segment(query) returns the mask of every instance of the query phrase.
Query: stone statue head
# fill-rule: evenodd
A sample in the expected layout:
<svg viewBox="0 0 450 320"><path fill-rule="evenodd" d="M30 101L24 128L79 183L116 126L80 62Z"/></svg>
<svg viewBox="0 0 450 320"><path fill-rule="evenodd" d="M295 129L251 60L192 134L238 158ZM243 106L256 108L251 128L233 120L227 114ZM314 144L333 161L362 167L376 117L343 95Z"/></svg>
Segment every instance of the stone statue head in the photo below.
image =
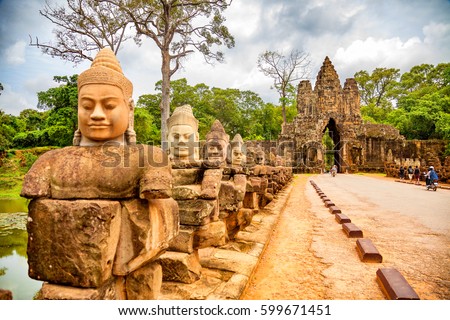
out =
<svg viewBox="0 0 450 320"><path fill-rule="evenodd" d="M243 150L244 144L243 140L240 134L236 134L233 139L230 143L230 147L228 152L227 161L227 162L233 166L241 166L245 163L246 159L245 155Z"/></svg>
<svg viewBox="0 0 450 320"><path fill-rule="evenodd" d="M104 48L99 51L89 69L81 73L78 78L78 128L74 138L74 145L87 146L91 146L100 145L106 142L113 141L122 144L131 143L135 142L128 138L135 136L133 128L133 113L132 92L133 88L132 84L124 75L119 63L112 50L108 48Z"/></svg>
<svg viewBox="0 0 450 320"><path fill-rule="evenodd" d="M218 166L219 166L225 163L229 145L229 137L226 133L222 125L219 120L215 120L212 126L210 131L206 134L206 142L204 148L203 156L205 162L212 164L214 163Z"/></svg>
<svg viewBox="0 0 450 320"><path fill-rule="evenodd" d="M168 134L167 141L169 145L169 152L174 160L198 160L199 149L198 120L194 117L191 105L182 105L184 106L177 107L167 121L168 129Z"/></svg>
<svg viewBox="0 0 450 320"><path fill-rule="evenodd" d="M265 165L265 154L262 148L258 145L255 151L255 160L256 164L261 165Z"/></svg>

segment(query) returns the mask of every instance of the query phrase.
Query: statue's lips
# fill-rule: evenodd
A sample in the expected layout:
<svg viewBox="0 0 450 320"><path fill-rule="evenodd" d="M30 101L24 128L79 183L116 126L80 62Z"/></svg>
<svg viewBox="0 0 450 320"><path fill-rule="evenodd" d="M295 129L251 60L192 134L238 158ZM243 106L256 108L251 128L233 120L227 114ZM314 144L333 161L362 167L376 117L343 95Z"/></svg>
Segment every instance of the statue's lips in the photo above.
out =
<svg viewBox="0 0 450 320"><path fill-rule="evenodd" d="M89 125L89 128L92 129L96 130L99 129L106 129L110 127L110 125Z"/></svg>

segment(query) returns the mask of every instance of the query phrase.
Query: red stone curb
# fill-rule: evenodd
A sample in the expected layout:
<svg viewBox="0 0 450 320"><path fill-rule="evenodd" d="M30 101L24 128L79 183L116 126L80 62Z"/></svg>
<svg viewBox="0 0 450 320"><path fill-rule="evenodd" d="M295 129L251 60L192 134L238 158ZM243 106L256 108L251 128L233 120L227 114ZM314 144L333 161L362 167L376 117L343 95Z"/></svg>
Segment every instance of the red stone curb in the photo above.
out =
<svg viewBox="0 0 450 320"><path fill-rule="evenodd" d="M335 213L335 218L338 223L340 224L347 223L351 223L351 219L344 214L342 213L337 213L336 215Z"/></svg>
<svg viewBox="0 0 450 320"><path fill-rule="evenodd" d="M357 239L356 244L357 251L361 261L366 262L370 262L381 263L382 261L382 256L377 249L370 239Z"/></svg>
<svg viewBox="0 0 450 320"><path fill-rule="evenodd" d="M376 271L377 277L377 281L386 297L391 300L421 300L417 294L407 281L401 274L399 271L393 268L381 268Z"/></svg>
<svg viewBox="0 0 450 320"><path fill-rule="evenodd" d="M342 213L340 209L336 206L330 206L329 209L330 213L334 214L338 213Z"/></svg>
<svg viewBox="0 0 450 320"><path fill-rule="evenodd" d="M361 238L363 237L363 233L361 229L354 224L352 223L343 223L342 226L343 229L349 238Z"/></svg>

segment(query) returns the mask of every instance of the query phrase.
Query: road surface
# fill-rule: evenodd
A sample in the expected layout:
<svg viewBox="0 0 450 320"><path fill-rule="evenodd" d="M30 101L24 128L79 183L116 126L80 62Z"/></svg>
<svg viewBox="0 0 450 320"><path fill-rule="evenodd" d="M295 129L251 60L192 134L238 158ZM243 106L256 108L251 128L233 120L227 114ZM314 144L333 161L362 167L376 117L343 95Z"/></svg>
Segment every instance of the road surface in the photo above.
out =
<svg viewBox="0 0 450 320"><path fill-rule="evenodd" d="M376 270L382 267L392 267L397 269L414 289L421 299L450 299L450 190L426 191L424 187L395 182L391 179L358 175L339 174L334 178L327 174L321 175L299 175L294 178L294 185L285 209L281 214L277 227L251 281L241 299L313 299L345 300L362 299L385 299L376 281ZM356 250L356 239L348 238L308 181L313 180L324 192L363 232L365 238L370 238L384 258L382 263L369 263L361 262Z"/></svg>

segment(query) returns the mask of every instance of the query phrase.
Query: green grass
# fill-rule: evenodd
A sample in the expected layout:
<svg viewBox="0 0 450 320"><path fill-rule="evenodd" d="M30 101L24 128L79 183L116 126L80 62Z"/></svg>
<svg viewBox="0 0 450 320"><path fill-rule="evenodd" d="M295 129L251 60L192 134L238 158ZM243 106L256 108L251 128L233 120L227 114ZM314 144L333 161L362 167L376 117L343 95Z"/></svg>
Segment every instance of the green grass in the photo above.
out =
<svg viewBox="0 0 450 320"><path fill-rule="evenodd" d="M0 181L5 181L13 183L10 187L6 188L1 188L1 185L0 188L0 199L15 199L20 198L20 193L22 188L23 178L24 177L17 177L9 179L5 179L0 177Z"/></svg>
<svg viewBox="0 0 450 320"><path fill-rule="evenodd" d="M16 199L20 198L20 193L22 188L24 175L26 174L33 163L40 155L54 148L55 147L39 147L23 150L8 150L6 157L2 158L0 162L0 199Z"/></svg>

